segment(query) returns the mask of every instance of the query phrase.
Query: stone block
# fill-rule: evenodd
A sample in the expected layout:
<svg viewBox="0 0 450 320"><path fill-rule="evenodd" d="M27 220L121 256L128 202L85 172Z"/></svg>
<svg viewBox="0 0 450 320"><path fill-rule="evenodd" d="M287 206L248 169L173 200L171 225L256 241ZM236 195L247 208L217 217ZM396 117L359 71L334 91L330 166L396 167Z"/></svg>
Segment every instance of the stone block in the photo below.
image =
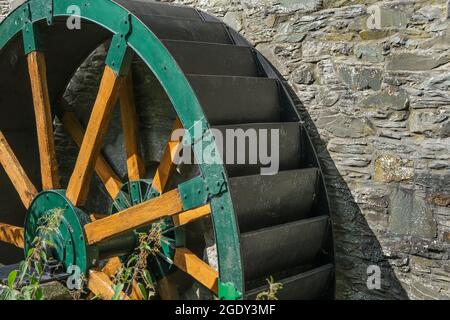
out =
<svg viewBox="0 0 450 320"><path fill-rule="evenodd" d="M410 114L409 121L409 128L411 132L416 133L424 133L426 132L435 133L435 135L440 135L441 131L441 125L440 125L443 121L447 120L449 116L445 114L443 114L437 110L427 111L429 110L412 110Z"/></svg>
<svg viewBox="0 0 450 320"><path fill-rule="evenodd" d="M305 64L298 67L292 72L291 77L292 81L298 84L311 84L315 81L312 69L312 65Z"/></svg>
<svg viewBox="0 0 450 320"><path fill-rule="evenodd" d="M359 33L361 40L377 40L381 39L386 38L394 34L395 32L391 30L364 30Z"/></svg>
<svg viewBox="0 0 450 320"><path fill-rule="evenodd" d="M321 117L316 121L316 125L320 128L328 131L337 137L344 138L361 138L367 136L372 133L372 130L368 124L357 118L348 116L341 114L336 114L334 115L326 115Z"/></svg>
<svg viewBox="0 0 450 320"><path fill-rule="evenodd" d="M314 11L319 9L322 5L322 0L278 0L279 4L283 7L289 10L293 10L298 11L296 10L305 11Z"/></svg>
<svg viewBox="0 0 450 320"><path fill-rule="evenodd" d="M430 200L431 200L432 203L438 206L446 207L450 207L450 194L435 194L437 195L433 195Z"/></svg>
<svg viewBox="0 0 450 320"><path fill-rule="evenodd" d="M384 61L383 49L379 46L367 45L359 45L354 49L354 53L357 58L364 61L375 63L379 63Z"/></svg>
<svg viewBox="0 0 450 320"><path fill-rule="evenodd" d="M375 181L382 182L398 182L408 180L412 178L414 174L411 161L406 160L394 155L380 155L375 161L375 173L374 177Z"/></svg>
<svg viewBox="0 0 450 320"><path fill-rule="evenodd" d="M433 213L431 207L426 204L425 200L417 195L415 190L406 189L399 187L391 193L390 202L390 210L389 227L392 232L403 235L417 236L427 238L435 238L437 230L436 222L433 218Z"/></svg>
<svg viewBox="0 0 450 320"><path fill-rule="evenodd" d="M349 89L356 90L360 90L369 89L378 90L381 88L382 76L383 73L381 69L366 67L367 66L351 65L337 65L336 67L338 76L343 83L347 85Z"/></svg>
<svg viewBox="0 0 450 320"><path fill-rule="evenodd" d="M302 55L305 60L310 61L317 61L330 56L345 55L349 55L352 50L352 46L350 43L342 42L318 41L307 41L305 40L302 44Z"/></svg>
<svg viewBox="0 0 450 320"><path fill-rule="evenodd" d="M372 95L362 100L358 105L364 108L373 108L386 109L398 111L407 110L409 106L409 101L407 93L404 91L394 92L384 91Z"/></svg>
<svg viewBox="0 0 450 320"><path fill-rule="evenodd" d="M450 62L450 58L448 55L440 56L436 56L407 52L399 53L392 55L390 60L386 66L387 70L417 71L422 71L431 70Z"/></svg>
<svg viewBox="0 0 450 320"><path fill-rule="evenodd" d="M427 6L420 8L416 13L415 17L416 19L414 20L419 20L419 21L423 19L424 22L428 22L436 20L441 18L442 12L440 7L438 6Z"/></svg>
<svg viewBox="0 0 450 320"><path fill-rule="evenodd" d="M450 121L447 121L441 125L440 132L440 137L444 139L450 137Z"/></svg>

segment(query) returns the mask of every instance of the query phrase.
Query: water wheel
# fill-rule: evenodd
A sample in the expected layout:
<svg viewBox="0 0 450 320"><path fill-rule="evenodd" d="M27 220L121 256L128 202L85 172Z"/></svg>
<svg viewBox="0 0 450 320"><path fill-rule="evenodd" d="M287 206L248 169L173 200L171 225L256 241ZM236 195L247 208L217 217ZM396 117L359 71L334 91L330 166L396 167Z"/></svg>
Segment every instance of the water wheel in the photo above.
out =
<svg viewBox="0 0 450 320"><path fill-rule="evenodd" d="M316 154L286 86L273 66L236 32L211 16L195 9L146 1L114 0L31 0L21 2L0 25L0 161L3 168L0 173L0 233L2 257L0 262L10 261L14 255L8 246L13 245L28 251L38 231L40 218L62 209L56 248L52 248L52 258L65 267L76 265L88 277L88 289L108 300L113 294L111 279L123 261L117 258L130 252L136 244L135 230L165 220L164 246L149 269L157 280L161 298L176 299L180 293L170 274L181 270L221 299L252 299L267 287L266 279L271 276L284 287L278 294L278 299L303 299L332 298L334 294L333 250L329 206L322 173ZM259 159L252 164L196 164L197 174L173 185L174 165L173 158L180 149L189 145L197 158L197 146L209 147L218 154L217 145L211 135L211 127L224 132L228 129L277 129L279 133L279 173L261 176L260 171L266 164ZM140 59L160 83L177 114L172 129L185 128L189 135L179 139L168 139L153 177L149 177L139 146L143 135L136 121L137 107L133 95L133 78L130 71L132 60ZM90 53L105 41L110 43L100 87L85 127L74 112L68 112L63 106L62 97L75 72ZM105 137L115 108L120 108L127 168L126 182L121 180L103 152ZM184 227L203 219L212 222L218 262L216 270L197 254L205 248L190 250L182 231ZM54 139L55 119L62 122L67 133L80 148L68 183L61 183ZM86 204L92 195L91 186L94 175L102 183L113 205L109 212L91 212ZM81 29L67 28L67 20L75 11L81 19ZM17 226L25 219L24 227Z"/></svg>

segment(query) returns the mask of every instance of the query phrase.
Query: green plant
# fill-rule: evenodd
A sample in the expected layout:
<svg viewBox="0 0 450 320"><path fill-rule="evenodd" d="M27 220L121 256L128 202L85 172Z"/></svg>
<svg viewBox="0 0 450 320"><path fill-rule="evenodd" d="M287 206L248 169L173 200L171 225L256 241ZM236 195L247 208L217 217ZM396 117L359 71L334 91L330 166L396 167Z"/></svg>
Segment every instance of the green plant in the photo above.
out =
<svg viewBox="0 0 450 320"><path fill-rule="evenodd" d="M154 223L148 233L138 233L139 244L134 253L130 256L116 275L114 279L114 293L113 300L119 300L122 296L122 292L128 293L133 289L138 289L140 294L144 300L148 300L155 296L156 292L154 285L154 281L147 267L149 256L156 255L160 252L162 237L162 229L161 224Z"/></svg>
<svg viewBox="0 0 450 320"><path fill-rule="evenodd" d="M0 300L44 300L44 295L39 283L41 279L48 261L47 251L55 245L49 240L56 231L57 233L64 213L64 209L55 209L39 219L38 224L37 235L33 240L31 247L28 251L25 260L20 263L19 270L15 270L10 273L8 277L8 283L7 287L2 289L0 293Z"/></svg>
<svg viewBox="0 0 450 320"><path fill-rule="evenodd" d="M256 300L278 300L277 295L279 291L283 288L283 284L279 283L275 283L274 278L271 276L270 278L265 280L268 282L269 287L267 291L262 292L257 295Z"/></svg>

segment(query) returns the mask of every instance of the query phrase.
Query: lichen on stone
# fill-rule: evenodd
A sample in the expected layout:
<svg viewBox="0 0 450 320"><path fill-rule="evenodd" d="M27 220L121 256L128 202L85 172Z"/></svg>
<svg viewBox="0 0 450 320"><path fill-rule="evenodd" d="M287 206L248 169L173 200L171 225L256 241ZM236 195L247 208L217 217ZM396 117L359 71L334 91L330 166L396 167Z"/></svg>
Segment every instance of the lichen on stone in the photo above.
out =
<svg viewBox="0 0 450 320"><path fill-rule="evenodd" d="M414 176L414 172L413 168L411 168L412 162L408 160L403 159L398 156L392 155L380 155L375 161L375 173L374 177L375 181L382 182L398 182L410 179Z"/></svg>

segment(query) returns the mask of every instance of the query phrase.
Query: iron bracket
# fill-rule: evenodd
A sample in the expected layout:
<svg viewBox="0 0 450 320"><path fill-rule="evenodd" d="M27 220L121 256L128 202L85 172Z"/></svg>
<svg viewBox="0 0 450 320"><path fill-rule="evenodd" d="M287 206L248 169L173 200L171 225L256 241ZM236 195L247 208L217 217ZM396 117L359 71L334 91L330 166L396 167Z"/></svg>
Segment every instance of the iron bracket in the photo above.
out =
<svg viewBox="0 0 450 320"><path fill-rule="evenodd" d="M22 9L21 18L23 25L22 31L23 37L24 51L27 56L30 53L41 49L41 40L39 32L36 25L33 22L31 10L31 3L27 3Z"/></svg>
<svg viewBox="0 0 450 320"><path fill-rule="evenodd" d="M120 31L114 35L112 39L110 47L106 60L106 64L114 70L119 76L123 76L127 74L130 68L133 55L128 45L127 41L129 36L132 32L132 14L127 14L120 22L118 30Z"/></svg>
<svg viewBox="0 0 450 320"><path fill-rule="evenodd" d="M189 210L207 203L210 199L218 196L228 191L228 187L224 176L223 175L217 179L209 180L204 179L201 175L181 184L178 187L183 205L184 210Z"/></svg>
<svg viewBox="0 0 450 320"><path fill-rule="evenodd" d="M140 185L140 181L130 181L129 185L131 198L132 204L133 206L138 204L142 203L143 200L141 187Z"/></svg>
<svg viewBox="0 0 450 320"><path fill-rule="evenodd" d="M44 8L46 15L45 13L47 24L49 26L53 25L53 17L54 7L53 0L47 0L45 4L45 8Z"/></svg>

